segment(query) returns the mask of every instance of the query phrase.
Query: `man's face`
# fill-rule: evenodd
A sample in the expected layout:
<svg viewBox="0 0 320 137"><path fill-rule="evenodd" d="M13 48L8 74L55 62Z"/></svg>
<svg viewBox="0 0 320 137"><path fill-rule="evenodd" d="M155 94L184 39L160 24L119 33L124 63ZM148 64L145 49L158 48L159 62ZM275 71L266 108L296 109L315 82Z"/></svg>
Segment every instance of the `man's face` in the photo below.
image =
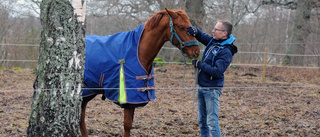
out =
<svg viewBox="0 0 320 137"><path fill-rule="evenodd" d="M223 27L223 26L221 22L219 22L214 26L216 27L212 30L213 36L213 38L216 40L226 39L228 38L227 33L227 32Z"/></svg>

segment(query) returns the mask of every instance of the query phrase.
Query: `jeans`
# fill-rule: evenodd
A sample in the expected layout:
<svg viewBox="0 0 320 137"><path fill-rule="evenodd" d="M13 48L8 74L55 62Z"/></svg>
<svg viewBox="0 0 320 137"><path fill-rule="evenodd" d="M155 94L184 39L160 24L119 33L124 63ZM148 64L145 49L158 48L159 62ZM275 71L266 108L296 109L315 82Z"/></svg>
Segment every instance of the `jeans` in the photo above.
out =
<svg viewBox="0 0 320 137"><path fill-rule="evenodd" d="M211 89L199 86L198 89L198 120L201 133L201 137L210 137L210 133L211 131L212 137L221 137L221 133L219 124L218 120L219 118L218 114L219 110L219 96L221 95L222 89L223 88L219 88Z"/></svg>

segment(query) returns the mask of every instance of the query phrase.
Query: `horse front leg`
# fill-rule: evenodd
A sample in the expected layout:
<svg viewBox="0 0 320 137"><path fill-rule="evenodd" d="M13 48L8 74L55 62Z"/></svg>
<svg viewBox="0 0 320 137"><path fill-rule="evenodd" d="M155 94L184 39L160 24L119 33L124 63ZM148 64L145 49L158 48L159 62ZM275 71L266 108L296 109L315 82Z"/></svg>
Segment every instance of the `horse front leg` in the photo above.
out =
<svg viewBox="0 0 320 137"><path fill-rule="evenodd" d="M81 109L81 113L80 128L81 136L84 137L88 137L88 132L86 126L85 119L86 107L88 103L89 102L83 103L85 102L82 102Z"/></svg>
<svg viewBox="0 0 320 137"><path fill-rule="evenodd" d="M131 131L133 121L135 108L124 108L124 137L129 137L130 135L130 129Z"/></svg>

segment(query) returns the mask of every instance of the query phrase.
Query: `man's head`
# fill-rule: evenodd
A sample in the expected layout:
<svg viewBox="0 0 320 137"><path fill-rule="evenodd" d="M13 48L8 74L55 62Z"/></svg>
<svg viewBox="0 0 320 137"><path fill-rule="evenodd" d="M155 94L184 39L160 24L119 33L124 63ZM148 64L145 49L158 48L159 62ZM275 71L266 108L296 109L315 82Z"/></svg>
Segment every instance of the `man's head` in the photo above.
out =
<svg viewBox="0 0 320 137"><path fill-rule="evenodd" d="M218 40L227 39L230 34L232 34L232 30L233 26L229 21L225 21L221 20L220 21L219 20L212 31L214 40L215 39Z"/></svg>

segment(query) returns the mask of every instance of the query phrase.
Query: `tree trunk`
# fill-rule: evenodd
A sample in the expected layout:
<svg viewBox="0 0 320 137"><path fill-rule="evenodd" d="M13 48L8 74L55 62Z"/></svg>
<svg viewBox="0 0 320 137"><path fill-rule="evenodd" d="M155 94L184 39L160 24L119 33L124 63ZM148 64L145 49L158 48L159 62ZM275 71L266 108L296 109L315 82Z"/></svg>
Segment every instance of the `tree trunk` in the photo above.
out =
<svg viewBox="0 0 320 137"><path fill-rule="evenodd" d="M204 26L203 21L204 23L205 12L203 0L186 0L186 7L185 11L186 11L189 17L189 19L192 25L195 26L200 27L198 28L203 29L203 24ZM200 46L203 48L200 50L204 50L205 47L204 46Z"/></svg>
<svg viewBox="0 0 320 137"><path fill-rule="evenodd" d="M196 26L200 28L203 26L204 17L205 15L205 11L204 7L203 0L186 0L186 10L185 10L187 13L189 17L191 24Z"/></svg>
<svg viewBox="0 0 320 137"><path fill-rule="evenodd" d="M289 55L285 56L284 64L295 65L304 65L304 57L302 56L291 56L288 54L295 54L304 55L306 46L305 41L308 36L310 33L310 28L308 25L309 19L310 21L312 7L311 2L313 0L298 0L297 2L297 6L296 13L294 21L295 22L293 30L291 44L287 52L287 54Z"/></svg>
<svg viewBox="0 0 320 137"><path fill-rule="evenodd" d="M41 41L39 49L39 55L36 73L37 77L34 84L34 91L32 99L31 110L29 118L29 125L27 131L27 136L32 137L61 136L59 137L76 136L80 136L79 131L79 125L82 99L81 94L81 85L83 77L85 52L84 47L85 43L84 39L85 35L84 19L85 19L86 2L83 0L43 0L41 4L41 15L40 17L43 28L41 35Z"/></svg>

